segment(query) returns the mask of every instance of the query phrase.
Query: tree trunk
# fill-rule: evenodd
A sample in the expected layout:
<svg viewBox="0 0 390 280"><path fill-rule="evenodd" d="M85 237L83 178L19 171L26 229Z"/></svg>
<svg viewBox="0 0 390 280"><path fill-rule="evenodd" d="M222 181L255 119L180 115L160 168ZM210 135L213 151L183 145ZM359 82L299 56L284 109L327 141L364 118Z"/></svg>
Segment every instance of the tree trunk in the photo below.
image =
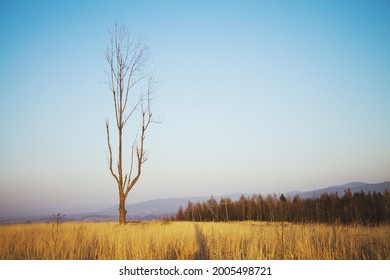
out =
<svg viewBox="0 0 390 280"><path fill-rule="evenodd" d="M119 209L119 224L126 224L126 218L127 210L125 208L125 199L124 195L120 194Z"/></svg>

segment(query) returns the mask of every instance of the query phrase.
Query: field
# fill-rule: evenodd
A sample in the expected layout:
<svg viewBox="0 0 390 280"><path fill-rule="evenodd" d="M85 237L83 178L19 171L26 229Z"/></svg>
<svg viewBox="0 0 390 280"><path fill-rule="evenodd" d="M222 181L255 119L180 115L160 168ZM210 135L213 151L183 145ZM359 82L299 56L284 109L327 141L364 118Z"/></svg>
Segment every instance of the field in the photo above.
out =
<svg viewBox="0 0 390 280"><path fill-rule="evenodd" d="M287 259L310 259L330 260L341 259L345 260L364 259L390 259L390 225L370 227L355 225L350 226L338 225L312 224L271 223L259 222L200 223L192 222L170 222L156 221L152 222L130 223L125 226L120 226L116 223L109 222L89 223L45 223L10 225L0 225L0 259L29 259L38 260L61 259L99 259L103 260L136 259L148 260L153 259L178 259L182 260L201 259L230 259L235 260L248 259L268 259L272 260Z"/></svg>

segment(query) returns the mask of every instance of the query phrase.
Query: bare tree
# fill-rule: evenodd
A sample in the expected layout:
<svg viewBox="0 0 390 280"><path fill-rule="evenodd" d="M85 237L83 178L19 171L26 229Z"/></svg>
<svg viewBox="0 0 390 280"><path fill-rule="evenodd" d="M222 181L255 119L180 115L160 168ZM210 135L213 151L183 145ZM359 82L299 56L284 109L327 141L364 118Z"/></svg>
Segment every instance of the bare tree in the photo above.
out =
<svg viewBox="0 0 390 280"><path fill-rule="evenodd" d="M113 97L118 145L117 162L114 167L114 164L112 144L110 138L110 127L109 120L106 118L106 125L107 141L109 156L109 170L116 182L119 194L119 224L125 224L127 212L125 208L126 199L130 191L138 181L141 175L142 165L146 162L147 158L144 144L147 130L154 121L152 117L151 104L152 94L156 86L153 76L144 73L146 65L151 58L148 47L143 43L139 37L132 37L127 28L123 25L116 23L105 55L109 68L108 74L109 78L108 84ZM123 149L124 140L123 136L125 126L129 120L140 121L139 127L129 153L128 158L124 159ZM142 91L138 97L135 94L136 89ZM127 165L123 164L125 159L129 161ZM146 90L141 85L146 82ZM134 115L140 113L138 120Z"/></svg>

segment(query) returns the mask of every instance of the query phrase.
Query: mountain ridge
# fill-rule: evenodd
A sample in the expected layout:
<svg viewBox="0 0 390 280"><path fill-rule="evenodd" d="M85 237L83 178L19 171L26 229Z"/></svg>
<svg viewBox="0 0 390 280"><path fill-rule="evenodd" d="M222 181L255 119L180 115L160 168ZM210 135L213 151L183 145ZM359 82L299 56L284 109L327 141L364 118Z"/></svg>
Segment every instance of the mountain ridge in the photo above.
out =
<svg viewBox="0 0 390 280"><path fill-rule="evenodd" d="M390 181L387 181L379 183L372 183L372 184L361 182L351 182L343 185L339 185L308 191L304 192L294 191L286 193L286 196L292 197L297 194L302 198L306 198L317 197L321 196L321 194L326 193L330 194L331 193L338 193L339 196L343 196L345 190L350 189L352 193L363 191L364 192L374 192L374 191L383 193L386 189L390 191Z"/></svg>
<svg viewBox="0 0 390 280"><path fill-rule="evenodd" d="M127 218L130 220L153 220L176 214L181 205L184 209L189 201L194 203L201 202L208 200L211 196L188 196L184 197L175 197L155 199L137 203L127 204L126 208L128 212ZM338 193L339 196L343 196L345 190L350 189L352 193L363 191L364 192L379 192L383 193L386 190L390 190L390 181L378 183L352 182L346 184L333 186L309 191L291 191L283 194L287 197L293 197L298 194L302 198L318 197L325 193ZM72 214L66 214L63 220L82 221L112 221L118 219L118 205L114 206L95 212ZM12 223L35 222L48 222L53 220L52 215L43 216L11 218L4 218L0 219L0 223ZM224 195L216 195L212 196L218 201L222 197L228 197L234 200L238 200L241 195L248 196L253 195L246 193L235 193ZM269 194L262 194L261 195L266 196Z"/></svg>
<svg viewBox="0 0 390 280"><path fill-rule="evenodd" d="M126 208L128 212L128 218L138 220L150 220L176 214L180 206L185 207L189 201L194 203L201 202L208 200L212 196L196 196L192 197L186 197L172 198L148 200L148 201L131 204L127 204ZM333 186L304 192L298 192L294 191L285 193L285 196L292 197L298 194L302 198L318 197L325 193L338 193L339 196L343 196L345 190L350 189L352 193L363 191L366 192L374 192L374 191L383 193L386 189L390 191L390 181L386 181L384 182L371 184L363 182L351 182L346 184ZM234 200L238 200L241 195L248 196L253 194L241 193L233 193L235 194L219 195L212 195L217 201L222 197L228 197ZM111 215L118 216L118 206L115 205L98 213L102 215ZM261 194L266 196L267 194Z"/></svg>

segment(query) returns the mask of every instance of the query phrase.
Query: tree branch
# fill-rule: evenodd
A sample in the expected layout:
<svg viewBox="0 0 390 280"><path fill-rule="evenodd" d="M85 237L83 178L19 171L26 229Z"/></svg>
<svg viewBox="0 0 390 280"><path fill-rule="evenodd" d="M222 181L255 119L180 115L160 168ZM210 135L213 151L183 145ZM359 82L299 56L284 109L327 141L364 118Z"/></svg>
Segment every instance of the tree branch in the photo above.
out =
<svg viewBox="0 0 390 280"><path fill-rule="evenodd" d="M112 167L113 159L112 154L112 150L110 142L109 127L109 121L110 120L106 119L106 125L107 141L109 152L109 168L112 175L115 179L117 183L119 183L119 179L118 177L114 172Z"/></svg>
<svg viewBox="0 0 390 280"><path fill-rule="evenodd" d="M151 96L154 89L154 79L150 79L148 83L147 102L147 108L145 109L143 104L141 101L141 107L142 123L140 139L140 146L136 145L136 152L137 174L133 179L128 181L128 185L126 187L125 194L126 198L128 194L133 187L138 181L141 175L142 169L142 164L146 162L147 158L145 150L144 151L145 134L151 122L153 122L151 108ZM133 170L134 150L134 145L133 143L132 150L131 174Z"/></svg>

